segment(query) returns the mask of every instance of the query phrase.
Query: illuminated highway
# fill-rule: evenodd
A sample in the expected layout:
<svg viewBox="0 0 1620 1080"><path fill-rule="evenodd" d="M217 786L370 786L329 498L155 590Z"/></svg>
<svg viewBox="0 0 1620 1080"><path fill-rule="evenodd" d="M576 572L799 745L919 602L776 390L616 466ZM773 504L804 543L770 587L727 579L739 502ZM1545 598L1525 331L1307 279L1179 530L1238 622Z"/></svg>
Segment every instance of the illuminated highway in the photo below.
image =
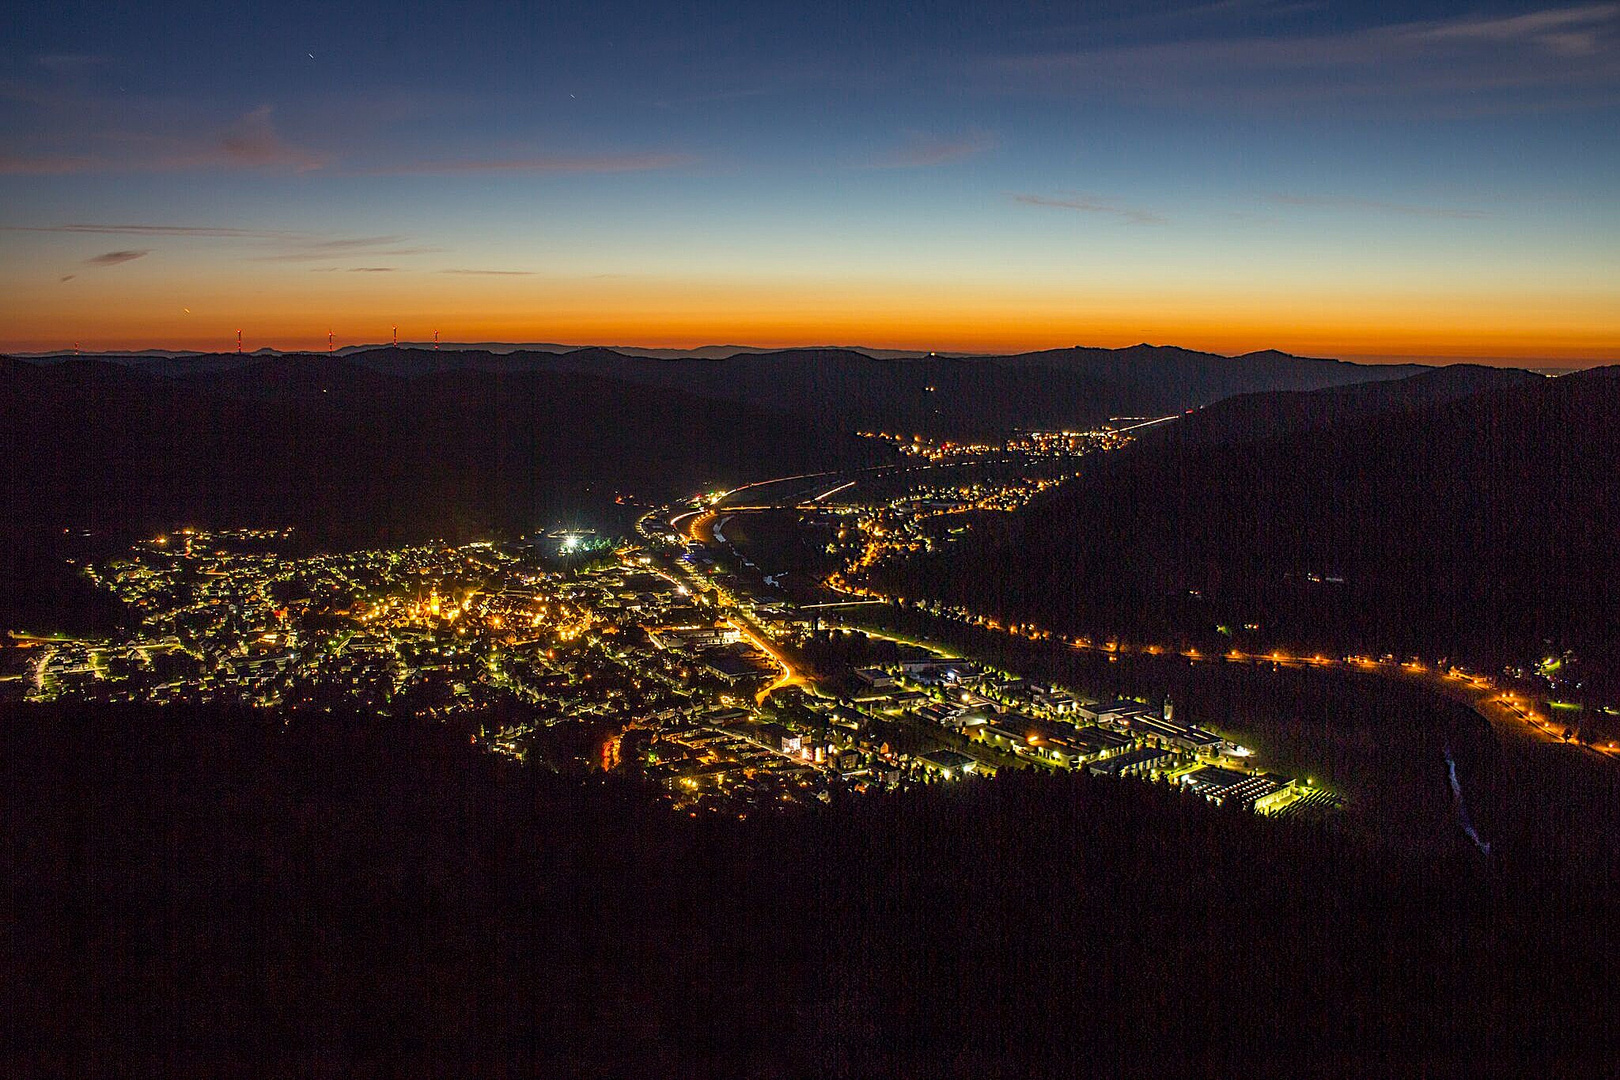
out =
<svg viewBox="0 0 1620 1080"><path fill-rule="evenodd" d="M776 678L756 694L756 704L762 703L774 692L787 686L802 685L807 681L782 651L764 632L743 613L736 597L717 583L690 566L678 561L677 565L699 592L712 588L720 598L728 613L724 620L753 646L773 660L781 670ZM636 563L640 569L650 570L674 584L684 592L689 591L687 585L666 571L656 566ZM709 542L712 542L712 519L718 516L712 512L707 512L697 519L708 518ZM695 524L686 535L692 538L699 530Z"/></svg>
<svg viewBox="0 0 1620 1080"><path fill-rule="evenodd" d="M993 617L958 609L948 617L989 630L1033 641L1051 641L1078 650L1108 655L1179 656L1194 662L1219 662L1361 673L1411 683L1471 708L1494 726L1518 737L1580 746L1604 758L1620 757L1620 746L1591 746L1577 742L1536 707L1533 698L1507 690L1486 677L1456 668L1439 670L1415 660L1405 662L1357 656L1295 655L1279 650L1252 652L1234 649L1215 654L1171 644L1151 644L1064 636L1028 623L1003 625ZM716 526L729 515L784 506L813 509L817 502L847 488L853 480L829 488L809 500L681 511L666 519L684 541L714 545ZM761 694L761 700L773 690L806 681L756 627L737 626L741 633L782 667L782 675ZM822 584L841 599L883 602L906 601L850 582L846 574L833 574ZM739 487L707 501L710 507L736 492L790 480L839 475L831 472L778 478ZM874 541L848 569L856 573L875 558ZM733 611L740 610L732 597L725 600Z"/></svg>
<svg viewBox="0 0 1620 1080"><path fill-rule="evenodd" d="M1545 715L1536 711L1531 696L1506 690L1485 677L1456 668L1441 670L1414 660L1406 662L1355 656L1336 658L1320 655L1296 656L1283 651L1250 652L1234 649L1216 653L1172 645L1127 643L1117 640L1095 640L1089 637L1065 637L1029 624L1004 624L992 617L962 612L955 617L962 623L1032 641L1053 641L1079 651L1108 655L1179 656L1194 662L1220 662L1353 672L1413 683L1472 709L1493 725L1514 735L1581 747L1603 758L1620 758L1620 748L1612 744L1597 746L1580 743L1556 731ZM895 602L897 598L835 579L823 584L844 595Z"/></svg>
<svg viewBox="0 0 1620 1080"><path fill-rule="evenodd" d="M756 704L763 703L773 692L788 686L803 684L805 680L794 668L787 658L747 621L742 616L734 616L727 619L728 623L753 645L774 660L782 670L777 678L756 693Z"/></svg>

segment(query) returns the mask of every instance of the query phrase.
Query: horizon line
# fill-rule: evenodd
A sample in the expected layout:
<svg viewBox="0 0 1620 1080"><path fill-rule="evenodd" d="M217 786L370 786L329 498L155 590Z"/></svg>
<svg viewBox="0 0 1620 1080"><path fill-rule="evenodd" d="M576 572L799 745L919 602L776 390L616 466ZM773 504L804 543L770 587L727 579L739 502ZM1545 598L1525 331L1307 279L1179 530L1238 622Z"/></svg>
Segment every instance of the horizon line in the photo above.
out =
<svg viewBox="0 0 1620 1080"><path fill-rule="evenodd" d="M1230 353L1173 344L1160 344L1143 341L1123 346L1075 344L1009 351L938 349L934 350L835 343L772 345L714 343L692 346L515 341L490 339L473 341L354 342L331 349L264 345L242 351L239 355L340 355L391 348L431 351L470 351L496 348L514 351L569 352L587 349L693 354L715 350L734 350L733 354L823 350L856 352L879 360L884 353L895 357L992 358L1026 356L1039 353L1077 349L1119 352L1140 348L1173 349L1232 359L1274 352L1300 359L1343 362L1364 366L1451 366L1464 364L1544 370L1578 370L1620 363L1620 357L1555 358L1551 357L1417 353L1341 353L1334 355L1311 355L1269 347ZM175 356L224 356L238 354L235 348L211 349L156 345L139 347L92 349L69 347L40 350L0 350L0 354L20 359L87 357L138 357L151 354L171 354Z"/></svg>

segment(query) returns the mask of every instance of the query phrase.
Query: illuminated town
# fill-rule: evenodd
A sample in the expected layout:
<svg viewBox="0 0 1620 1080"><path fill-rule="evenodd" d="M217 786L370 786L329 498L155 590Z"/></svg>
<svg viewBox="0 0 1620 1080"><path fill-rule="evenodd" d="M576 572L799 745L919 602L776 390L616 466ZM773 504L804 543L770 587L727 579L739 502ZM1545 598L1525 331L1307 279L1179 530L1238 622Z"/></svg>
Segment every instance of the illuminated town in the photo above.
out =
<svg viewBox="0 0 1620 1080"><path fill-rule="evenodd" d="M1112 688L1041 683L984 658L890 633L860 618L874 606L1029 643L1107 657L1181 655L1186 661L1346 669L1423 682L1487 715L1556 738L1567 738L1529 703L1477 674L1392 658L1300 656L1235 648L1206 655L1194 647L1065 635L933 600L912 600L880 591L871 572L888 561L937 552L1073 477L1083 458L1131 443L1126 423L1091 432L1025 433L983 445L873 433L898 449L901 465L765 481L645 510L628 542L575 525L512 540L309 554L290 529L181 530L136 543L122 556L83 565L80 573L126 613L119 634L95 639L13 633L1 653L0 692L30 700L235 705L286 711L362 712L459 723L489 751L557 769L619 772L655 782L680 811L737 815L852 792L948 781L1010 769L1072 770L1166 784L1267 815L1322 817L1343 805L1343 796L1308 777L1284 775L1222 732L1222 717L1185 718L1165 694L1122 699ZM824 570L793 584L755 563L769 556L734 535L773 515Z"/></svg>
<svg viewBox="0 0 1620 1080"><path fill-rule="evenodd" d="M1130 442L1129 430L1133 427L1159 421L1130 418L1113 422L1094 431L1033 431L1017 433L1000 440L989 442L974 442L932 438L919 434L908 435L885 432L860 432L860 436L891 444L899 453L935 462L1013 454L1029 457L1068 457L1081 456L1094 450L1118 449Z"/></svg>
<svg viewBox="0 0 1620 1080"><path fill-rule="evenodd" d="M11 635L6 690L30 699L169 704L227 703L285 711L353 711L461 722L492 752L557 768L620 771L655 781L682 812L738 814L829 797L834 787L855 792L989 775L1006 768L1073 770L1168 783L1265 814L1320 816L1341 804L1337 794L1263 769L1249 750L1177 716L1173 703L1109 698L1026 679L984 661L842 624L842 611L864 606L850 582L883 557L931 549L967 528L972 515L1013 510L1062 476L937 477L927 470L868 503L811 503L788 511L843 564L814 595L793 597L725 538L729 491L646 513L636 543L612 544L584 530L565 530L523 540L300 555L292 530L178 531L135 544L124 556L83 567L87 579L119 601L128 616L121 634L103 639ZM1115 445L1106 437L1063 444L1062 458Z"/></svg>

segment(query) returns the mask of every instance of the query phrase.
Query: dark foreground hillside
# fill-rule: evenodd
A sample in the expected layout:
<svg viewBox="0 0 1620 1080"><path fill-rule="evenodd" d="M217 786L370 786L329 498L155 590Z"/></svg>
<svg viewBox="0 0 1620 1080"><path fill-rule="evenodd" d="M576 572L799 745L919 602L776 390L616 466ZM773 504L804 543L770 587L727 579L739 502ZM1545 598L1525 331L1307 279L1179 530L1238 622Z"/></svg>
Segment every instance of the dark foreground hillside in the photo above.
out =
<svg viewBox="0 0 1620 1080"><path fill-rule="evenodd" d="M799 816L724 822L674 817L637 788L569 779L484 756L455 731L365 720L293 720L225 713L79 712L15 707L0 718L6 920L5 1064L15 1074L198 1074L268 1070L305 1075L363 1074L1013 1076L1091 1072L1247 1074L1260 1064L1350 1074L1411 1071L1415 1064L1475 1074L1598 1070L1611 1043L1612 895L1603 880L1536 882L1468 858L1436 863L1195 803L1141 785L1019 777L849 801Z"/></svg>
<svg viewBox="0 0 1620 1080"><path fill-rule="evenodd" d="M1113 457L1022 514L1014 527L894 578L907 596L942 590L978 607L1088 630L1174 634L1256 623L1263 644L1453 657L1490 665L1574 649L1592 692L1613 693L1620 662L1613 615L1620 603L1620 499L1613 472L1620 457L1620 368L1526 381L1522 373L1436 372L1393 384L1225 401Z"/></svg>
<svg viewBox="0 0 1620 1080"><path fill-rule="evenodd" d="M94 529L169 528L184 521L212 527L284 525L354 544L528 530L626 493L657 500L696 489L848 462L855 442L771 410L698 398L677 388L650 388L581 372L448 370L408 377L385 374L337 358L301 356L271 359L180 381L102 361L67 361L45 367L0 357L0 503L8 523Z"/></svg>

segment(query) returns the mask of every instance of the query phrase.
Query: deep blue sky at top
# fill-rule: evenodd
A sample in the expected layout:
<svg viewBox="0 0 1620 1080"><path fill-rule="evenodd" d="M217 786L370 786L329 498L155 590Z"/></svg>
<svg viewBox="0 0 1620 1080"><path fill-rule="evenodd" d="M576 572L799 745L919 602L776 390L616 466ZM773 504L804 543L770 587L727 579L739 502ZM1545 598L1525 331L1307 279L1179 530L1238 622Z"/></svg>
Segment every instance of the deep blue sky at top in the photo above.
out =
<svg viewBox="0 0 1620 1080"><path fill-rule="evenodd" d="M39 266L35 312L52 309L46 284L118 289L114 303L240 268L243 284L300 296L310 270L420 273L500 268L555 284L650 274L648 309L745 278L775 297L858 272L870 296L891 295L896 319L918 318L918 289L988 297L982 338L1021 315L1014 294L1029 289L1028 319L1110 289L1129 312L1178 303L1191 312L1231 302L1209 279L1230 273L1265 300L1236 323L1286 328L1287 289L1303 287L1301 324L1322 332L1336 294L1369 319L1400 326L1390 352L1422 339L1387 287L1429 285L1426 304L1492 310L1516 288L1581 335L1548 338L1547 350L1589 351L1615 345L1620 185L1620 3L1343 3L1240 0L1182 3L622 3L49 3L14 12L0 42L0 246L0 284L26 285ZM242 237L116 233L119 224L243 231ZM1529 309L1500 326L1503 348L1530 349ZM68 224L110 226L106 233L49 231ZM1380 351L1371 336L1345 346Z"/></svg>

